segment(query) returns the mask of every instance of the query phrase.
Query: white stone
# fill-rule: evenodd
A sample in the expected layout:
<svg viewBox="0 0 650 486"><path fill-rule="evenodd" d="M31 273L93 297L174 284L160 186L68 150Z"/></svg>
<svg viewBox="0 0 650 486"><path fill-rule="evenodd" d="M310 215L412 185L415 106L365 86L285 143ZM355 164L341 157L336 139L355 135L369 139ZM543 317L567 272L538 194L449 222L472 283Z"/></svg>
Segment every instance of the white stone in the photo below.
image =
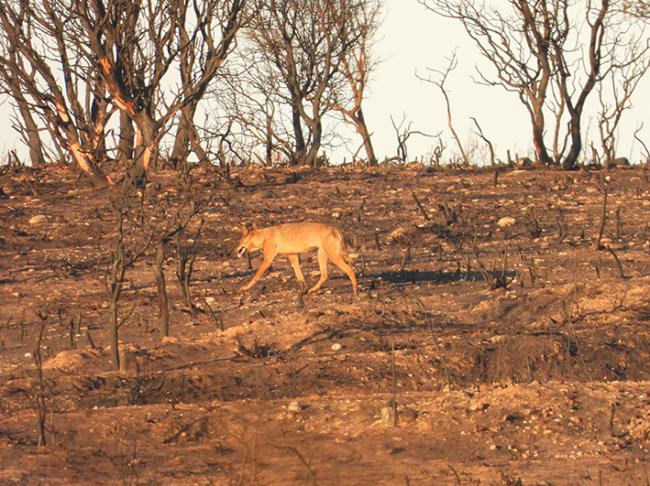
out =
<svg viewBox="0 0 650 486"><path fill-rule="evenodd" d="M287 406L287 410L291 412L298 412L302 411L303 408L301 404L297 401L291 401Z"/></svg>
<svg viewBox="0 0 650 486"><path fill-rule="evenodd" d="M47 216L43 215L35 215L28 220L29 224L34 225L45 223L49 220L48 219Z"/></svg>
<svg viewBox="0 0 650 486"><path fill-rule="evenodd" d="M497 226L500 228L507 228L513 226L516 222L515 218L507 216L500 218L497 222Z"/></svg>

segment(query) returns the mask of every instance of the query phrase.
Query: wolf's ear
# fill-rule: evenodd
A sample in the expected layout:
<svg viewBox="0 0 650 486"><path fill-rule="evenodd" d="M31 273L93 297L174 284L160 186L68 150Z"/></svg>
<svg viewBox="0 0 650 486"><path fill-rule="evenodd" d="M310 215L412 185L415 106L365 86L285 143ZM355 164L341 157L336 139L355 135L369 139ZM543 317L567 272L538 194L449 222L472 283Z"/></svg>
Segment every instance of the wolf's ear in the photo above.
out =
<svg viewBox="0 0 650 486"><path fill-rule="evenodd" d="M240 226L240 230L241 232L244 236L248 234L249 231L245 224L241 223Z"/></svg>
<svg viewBox="0 0 650 486"><path fill-rule="evenodd" d="M252 226L252 230L256 230L257 228L257 224L254 222Z"/></svg>

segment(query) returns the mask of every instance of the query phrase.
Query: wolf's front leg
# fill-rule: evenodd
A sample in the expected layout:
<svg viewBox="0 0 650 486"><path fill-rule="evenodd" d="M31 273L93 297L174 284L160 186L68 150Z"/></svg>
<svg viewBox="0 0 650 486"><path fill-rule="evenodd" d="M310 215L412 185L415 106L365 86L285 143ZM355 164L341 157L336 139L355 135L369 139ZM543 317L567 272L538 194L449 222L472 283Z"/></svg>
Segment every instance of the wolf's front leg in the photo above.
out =
<svg viewBox="0 0 650 486"><path fill-rule="evenodd" d="M265 257L256 273L248 284L245 285L240 288L240 291L246 291L250 289L262 276L265 272L271 265L273 258L269 258Z"/></svg>

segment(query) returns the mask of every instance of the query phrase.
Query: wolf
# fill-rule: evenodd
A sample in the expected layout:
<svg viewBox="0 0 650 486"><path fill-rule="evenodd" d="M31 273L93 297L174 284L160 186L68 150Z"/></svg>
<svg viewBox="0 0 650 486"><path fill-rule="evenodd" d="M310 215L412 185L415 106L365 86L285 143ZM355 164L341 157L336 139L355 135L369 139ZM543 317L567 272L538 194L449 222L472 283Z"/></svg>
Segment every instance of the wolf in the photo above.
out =
<svg viewBox="0 0 650 486"><path fill-rule="evenodd" d="M298 254L313 250L318 248L318 261L320 269L320 280L307 292L312 293L318 291L328 279L328 272L327 263L329 259L343 271L351 281L354 294L358 294L358 286L355 274L346 252L343 234L339 229L325 224L310 222L289 223L263 228L257 228L255 224L250 231L245 225L241 225L242 237L238 244L233 251L240 257L246 253L261 249L264 255L262 263L250 282L241 287L240 291L247 291L259 280L277 255L286 255L294 270L296 276L301 285L305 287L305 279L300 266Z"/></svg>

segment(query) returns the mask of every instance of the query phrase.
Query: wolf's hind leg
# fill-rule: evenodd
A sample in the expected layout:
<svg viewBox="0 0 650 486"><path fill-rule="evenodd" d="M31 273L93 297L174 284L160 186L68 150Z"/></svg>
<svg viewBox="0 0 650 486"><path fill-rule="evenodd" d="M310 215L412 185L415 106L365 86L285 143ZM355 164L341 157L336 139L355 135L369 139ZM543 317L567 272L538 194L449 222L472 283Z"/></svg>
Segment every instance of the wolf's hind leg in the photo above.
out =
<svg viewBox="0 0 650 486"><path fill-rule="evenodd" d="M345 273L351 281L355 296L358 292L358 286L354 270L348 263L346 260L343 241L339 239L338 241L332 242L324 247L325 250L329 259Z"/></svg>
<svg viewBox="0 0 650 486"><path fill-rule="evenodd" d="M327 263L328 257L327 253L323 248L319 248L318 253L318 260L320 272L320 278L316 285L307 291L310 293L317 292L328 279L328 272Z"/></svg>
<svg viewBox="0 0 650 486"><path fill-rule="evenodd" d="M304 276L302 272L299 260L299 256L296 254L289 254L288 258L292 266L297 279L299 281L304 293L304 289L306 284Z"/></svg>

